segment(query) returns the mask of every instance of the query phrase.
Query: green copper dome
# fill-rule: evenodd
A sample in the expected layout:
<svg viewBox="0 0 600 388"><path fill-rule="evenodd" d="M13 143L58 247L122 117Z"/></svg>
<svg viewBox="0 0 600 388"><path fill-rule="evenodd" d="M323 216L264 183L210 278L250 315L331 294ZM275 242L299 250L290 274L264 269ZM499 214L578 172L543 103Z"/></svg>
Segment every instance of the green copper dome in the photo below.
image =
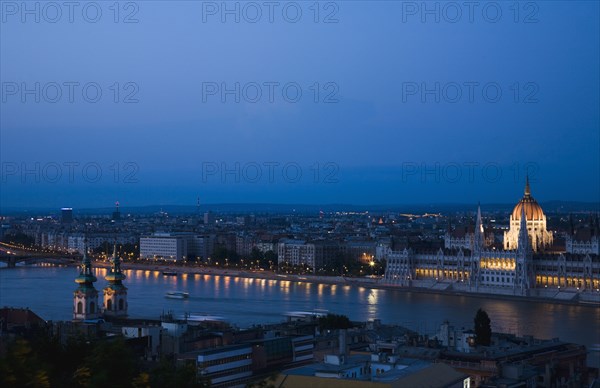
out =
<svg viewBox="0 0 600 388"><path fill-rule="evenodd" d="M116 249L116 243L114 246L112 260L111 258L112 265L110 270L104 278L112 284L110 285L120 285L122 280L126 280L126 275L122 273L120 265L121 261L117 254Z"/></svg>
<svg viewBox="0 0 600 388"><path fill-rule="evenodd" d="M87 250L85 247L82 262L80 266L80 271L79 275L75 278L75 282L80 285L78 290L93 290L94 288L93 283L97 281L97 277L93 274L91 261L87 254Z"/></svg>

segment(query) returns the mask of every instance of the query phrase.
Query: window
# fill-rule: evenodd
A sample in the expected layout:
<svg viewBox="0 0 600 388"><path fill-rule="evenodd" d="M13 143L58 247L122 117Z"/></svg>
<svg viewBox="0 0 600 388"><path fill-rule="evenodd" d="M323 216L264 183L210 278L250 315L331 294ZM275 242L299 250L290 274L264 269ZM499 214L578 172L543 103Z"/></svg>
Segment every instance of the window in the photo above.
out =
<svg viewBox="0 0 600 388"><path fill-rule="evenodd" d="M92 314L96 313L95 312L96 307L94 302L91 302L90 305L90 313Z"/></svg>
<svg viewBox="0 0 600 388"><path fill-rule="evenodd" d="M110 310L108 311L112 310L112 301L113 300L109 299L107 301L107 310Z"/></svg>
<svg viewBox="0 0 600 388"><path fill-rule="evenodd" d="M77 312L78 314L82 314L82 302L78 302L77 305Z"/></svg>
<svg viewBox="0 0 600 388"><path fill-rule="evenodd" d="M119 310L123 310L124 308L124 303L123 299L120 299L119 302Z"/></svg>

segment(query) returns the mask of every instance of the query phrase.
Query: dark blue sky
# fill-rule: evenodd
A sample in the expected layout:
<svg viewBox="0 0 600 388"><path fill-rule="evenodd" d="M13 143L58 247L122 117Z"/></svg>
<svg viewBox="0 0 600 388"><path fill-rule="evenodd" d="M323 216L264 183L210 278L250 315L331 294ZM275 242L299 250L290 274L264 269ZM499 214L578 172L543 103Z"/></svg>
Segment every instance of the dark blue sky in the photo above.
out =
<svg viewBox="0 0 600 388"><path fill-rule="evenodd" d="M318 13L313 2L275 2L272 10L261 3L227 2L228 14L220 2L185 1L177 2L151 1L121 2L118 13L111 2L79 3L73 10L25 3L1 1L0 35L2 207L107 206L119 199L123 205L194 204L198 195L202 202L354 203L359 204L449 202L515 202L522 194L525 171L530 171L533 195L540 200L598 201L600 196L599 5L594 1L549 1L527 2L476 2L473 9L458 3L424 2L362 1L319 2Z"/></svg>

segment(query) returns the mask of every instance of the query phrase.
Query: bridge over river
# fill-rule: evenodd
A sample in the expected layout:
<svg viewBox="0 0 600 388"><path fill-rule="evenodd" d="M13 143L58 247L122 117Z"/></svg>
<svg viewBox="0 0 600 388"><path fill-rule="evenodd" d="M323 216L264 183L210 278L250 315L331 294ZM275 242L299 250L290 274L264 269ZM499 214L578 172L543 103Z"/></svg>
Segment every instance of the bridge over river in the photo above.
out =
<svg viewBox="0 0 600 388"><path fill-rule="evenodd" d="M0 243L0 262L7 264L8 268L14 268L19 263L27 265L43 262L51 262L59 264L71 264L75 260L80 260L80 256L71 254L47 252L42 252L33 250L21 249L2 243Z"/></svg>

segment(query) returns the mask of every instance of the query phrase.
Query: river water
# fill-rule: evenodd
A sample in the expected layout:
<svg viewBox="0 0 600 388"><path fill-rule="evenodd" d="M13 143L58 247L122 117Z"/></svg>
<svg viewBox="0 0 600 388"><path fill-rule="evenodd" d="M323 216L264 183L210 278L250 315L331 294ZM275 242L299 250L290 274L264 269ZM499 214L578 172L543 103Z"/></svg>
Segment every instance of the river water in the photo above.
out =
<svg viewBox="0 0 600 388"><path fill-rule="evenodd" d="M591 346L600 343L600 307L582 306L449 295L418 293L399 290L379 290L354 286L328 285L282 280L251 279L228 276L182 274L176 277L166 276L156 270L126 270L125 284L128 288L129 312L131 317L158 318L163 311L186 312L219 316L241 328L260 323L272 323L282 321L286 312L323 309L333 313L348 315L352 320L363 321L379 318L385 323L398 324L426 334L434 334L444 320L448 320L457 327L472 328L474 314L480 307L487 311L494 331L514 333L520 335L531 334L538 338L558 337L562 340ZM0 306L28 307L46 320L70 320L72 316L72 297L77 285L73 282L79 271L74 267L36 266L19 266L11 269L0 269ZM163 296L169 291L185 291L191 295L187 300L168 299ZM95 287L100 291L107 284L104 279L106 269L94 269L98 280ZM594 362L598 358L596 353L591 357Z"/></svg>

